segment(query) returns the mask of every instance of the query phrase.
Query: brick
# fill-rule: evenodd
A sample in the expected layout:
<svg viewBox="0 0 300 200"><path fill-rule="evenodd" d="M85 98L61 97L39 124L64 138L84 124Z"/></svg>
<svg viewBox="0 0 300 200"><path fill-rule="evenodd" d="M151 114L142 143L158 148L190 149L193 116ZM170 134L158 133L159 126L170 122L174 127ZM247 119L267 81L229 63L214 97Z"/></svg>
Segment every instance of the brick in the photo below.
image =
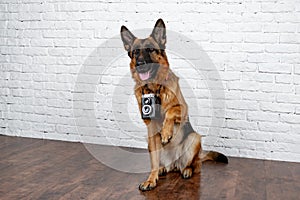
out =
<svg viewBox="0 0 300 200"><path fill-rule="evenodd" d="M292 86L287 84L278 84L266 83L262 83L260 86L260 90L264 92L271 93L292 93L294 90Z"/></svg>
<svg viewBox="0 0 300 200"><path fill-rule="evenodd" d="M265 46L265 51L268 53L298 53L299 51L299 46L296 44L269 44Z"/></svg>
<svg viewBox="0 0 300 200"><path fill-rule="evenodd" d="M277 43L279 39L279 35L275 33L264 33L258 32L260 33L247 33L244 37L244 42L249 43L255 43L257 45L256 43L272 43Z"/></svg>
<svg viewBox="0 0 300 200"><path fill-rule="evenodd" d="M265 142L266 141L270 141L268 142L272 141L272 137L273 133L271 132L256 131L248 130L242 130L241 132L241 136L245 139L252 141L261 141Z"/></svg>
<svg viewBox="0 0 300 200"><path fill-rule="evenodd" d="M263 131L274 132L286 132L290 131L290 126L286 124L281 123L267 122L259 122L258 124L259 130Z"/></svg>
<svg viewBox="0 0 300 200"><path fill-rule="evenodd" d="M275 122L279 121L279 114L275 113L264 112L258 111L259 112L255 111L251 111L247 113L247 120L250 121L260 121Z"/></svg>
<svg viewBox="0 0 300 200"><path fill-rule="evenodd" d="M67 66L70 65L81 65L82 63L82 58L78 57L66 57L60 56L62 57L57 57L56 62L55 64Z"/></svg>
<svg viewBox="0 0 300 200"><path fill-rule="evenodd" d="M31 29L38 30L42 30L54 28L54 26L55 22L43 21L31 21L25 24L21 22L19 25L23 26L26 25L26 28ZM10 25L12 25L12 26L16 23L14 23Z"/></svg>
<svg viewBox="0 0 300 200"><path fill-rule="evenodd" d="M275 77L275 81L276 83L291 84L293 81L293 76L289 75L276 75Z"/></svg>
<svg viewBox="0 0 300 200"><path fill-rule="evenodd" d="M266 23L263 28L263 31L269 33L295 33L297 30L297 24L293 23L292 23L285 21L286 22L282 22L278 23L279 22L273 23Z"/></svg>
<svg viewBox="0 0 300 200"><path fill-rule="evenodd" d="M10 55L9 58L11 63L24 64L31 64L33 59L32 58L31 56L19 55Z"/></svg>
<svg viewBox="0 0 300 200"><path fill-rule="evenodd" d="M257 54L258 53L254 54L249 54L247 57L247 61L251 63L279 63L280 61L280 57L278 55L271 53L261 53Z"/></svg>
<svg viewBox="0 0 300 200"><path fill-rule="evenodd" d="M262 63L258 65L259 72L276 73L280 73L291 74L292 72L292 65L287 64L271 63Z"/></svg>
<svg viewBox="0 0 300 200"><path fill-rule="evenodd" d="M46 12L45 14L44 12L42 16L43 20L48 21L63 21L67 20L69 16L65 13L67 12Z"/></svg>
<svg viewBox="0 0 300 200"><path fill-rule="evenodd" d="M33 96L34 92L33 90L29 89L16 89L12 90L12 95L15 96L25 97L29 97Z"/></svg>
<svg viewBox="0 0 300 200"><path fill-rule="evenodd" d="M28 73L11 73L11 80L26 81L31 81L32 79L32 74Z"/></svg>
<svg viewBox="0 0 300 200"><path fill-rule="evenodd" d="M295 106L293 105L281 103L265 102L260 102L260 109L264 111L268 111L278 113L293 113L295 108Z"/></svg>
<svg viewBox="0 0 300 200"><path fill-rule="evenodd" d="M226 103L226 107L230 109L241 110L258 110L259 106L257 102L256 101L236 100L228 100L224 103Z"/></svg>
<svg viewBox="0 0 300 200"><path fill-rule="evenodd" d="M19 13L18 14L17 19L21 21L40 21L42 20L42 16L41 13L35 13L31 12L25 13L21 12Z"/></svg>
<svg viewBox="0 0 300 200"><path fill-rule="evenodd" d="M296 74L300 74L300 64L295 64L294 67L294 73Z"/></svg>
<svg viewBox="0 0 300 200"><path fill-rule="evenodd" d="M48 65L48 64L52 65L57 63L57 59L56 57L42 56L37 56L33 57L33 63L36 64L44 64Z"/></svg>
<svg viewBox="0 0 300 200"><path fill-rule="evenodd" d="M282 63L290 64L294 65L296 63L300 63L300 58L298 54L297 53L293 54L285 53L281 55L280 58Z"/></svg>
<svg viewBox="0 0 300 200"><path fill-rule="evenodd" d="M294 125L290 128L292 129L290 137L285 137L285 135L280 133L272 133L272 137L273 141L276 141L276 143L282 143L280 142L287 143L297 143L298 140L299 142L299 136L296 131L295 133L294 130L296 130L298 128L299 131L299 127L298 127L295 125Z"/></svg>
<svg viewBox="0 0 300 200"><path fill-rule="evenodd" d="M298 95L300 95L300 86L296 86L295 89L295 93Z"/></svg>
<svg viewBox="0 0 300 200"><path fill-rule="evenodd" d="M68 32L64 30L51 30L53 31L46 30L48 31L43 31L43 37L46 38L67 38L68 34Z"/></svg>
<svg viewBox="0 0 300 200"><path fill-rule="evenodd" d="M52 47L53 45L53 40L51 39L32 39L30 42L30 44L34 47Z"/></svg>
<svg viewBox="0 0 300 200"><path fill-rule="evenodd" d="M77 134L78 130L77 132L77 128L76 126L62 125L58 124L60 125L55 126L57 127L55 128L58 133L64 133L73 134Z"/></svg>
<svg viewBox="0 0 300 200"><path fill-rule="evenodd" d="M41 73L45 72L45 67L41 65L23 65L22 69L22 73Z"/></svg>
<svg viewBox="0 0 300 200"><path fill-rule="evenodd" d="M228 24L228 30L231 32L261 32L262 28L262 24L256 23L252 22L254 23L232 23ZM248 7L247 8L248 10Z"/></svg>
<svg viewBox="0 0 300 200"><path fill-rule="evenodd" d="M286 94L278 94L276 98L278 100L276 101L280 103L284 103L299 104L300 102L300 95Z"/></svg>
<svg viewBox="0 0 300 200"><path fill-rule="evenodd" d="M1 54L6 55L21 55L23 53L23 49L18 47L6 47L8 48L3 48L0 50Z"/></svg>
<svg viewBox="0 0 300 200"><path fill-rule="evenodd" d="M248 81L254 81L252 80L259 82L273 82L274 78L274 75L272 74L261 73L253 72L245 72L243 73L242 74L242 79Z"/></svg>
<svg viewBox="0 0 300 200"><path fill-rule="evenodd" d="M54 132L55 128L55 125L51 124L39 123L32 123L32 130L34 131L38 131L46 133L53 132Z"/></svg>
<svg viewBox="0 0 300 200"><path fill-rule="evenodd" d="M76 31L70 31L66 32L68 33L68 38L73 38L88 39L93 39L94 35L93 31L88 31L78 30ZM70 28L72 29L76 29L81 26L80 25L80 24L76 25L74 25L74 26Z"/></svg>
<svg viewBox="0 0 300 200"><path fill-rule="evenodd" d="M221 137L230 138L238 139L240 136L240 132L239 130L235 130L226 128L222 128L219 132L219 133Z"/></svg>
<svg viewBox="0 0 300 200"><path fill-rule="evenodd" d="M8 6L10 5L2 4L0 6L0 11L4 12L8 10Z"/></svg>
<svg viewBox="0 0 300 200"><path fill-rule="evenodd" d="M280 116L280 120L283 122L291 124L300 124L300 115L290 114L281 114Z"/></svg>
<svg viewBox="0 0 300 200"><path fill-rule="evenodd" d="M54 47L78 47L79 42L77 41L79 40L73 39L55 39L54 42Z"/></svg>
<svg viewBox="0 0 300 200"><path fill-rule="evenodd" d="M227 70L230 71L248 72L253 72L257 71L258 66L256 65L258 64L248 63L241 63L237 64L232 64L227 66Z"/></svg>
<svg viewBox="0 0 300 200"><path fill-rule="evenodd" d="M240 80L241 75L239 74L241 73L233 72L224 72L220 71L219 73L221 80L229 81L236 80ZM211 78L216 78L215 73L210 73L208 74L212 76L208 76Z"/></svg>
<svg viewBox="0 0 300 200"><path fill-rule="evenodd" d="M298 34L288 33L284 33L286 34L281 34L280 37L279 41L280 43L295 44L299 44L300 42L300 35Z"/></svg>
<svg viewBox="0 0 300 200"><path fill-rule="evenodd" d="M46 48L34 47L25 47L23 51L24 55L33 56L46 56L48 55L47 50Z"/></svg>
<svg viewBox="0 0 300 200"><path fill-rule="evenodd" d="M242 42L243 38L243 36L239 34L235 33L214 33L213 35L212 33L211 40L213 42L223 43L236 42Z"/></svg>
<svg viewBox="0 0 300 200"><path fill-rule="evenodd" d="M237 100L241 99L241 91L233 90L229 90L231 91L226 91L225 95L225 99L228 100Z"/></svg>
<svg viewBox="0 0 300 200"><path fill-rule="evenodd" d="M240 130L240 129L245 130L257 130L257 123L255 122L250 122L242 120L226 120L226 127L229 128Z"/></svg>
<svg viewBox="0 0 300 200"><path fill-rule="evenodd" d="M300 114L300 107L296 107L296 112L294 113L299 114Z"/></svg>
<svg viewBox="0 0 300 200"><path fill-rule="evenodd" d="M257 82L249 81L230 81L229 83L228 81L227 88L230 90L234 90L251 91L257 91L259 88L259 84Z"/></svg>
<svg viewBox="0 0 300 200"><path fill-rule="evenodd" d="M284 23L288 22L294 24L298 22L299 22L299 18L298 20L296 16L296 19L295 16L294 12L282 12L282 13L275 15L274 16L274 20L280 23Z"/></svg>
<svg viewBox="0 0 300 200"><path fill-rule="evenodd" d="M272 22L274 17L272 13L264 13L260 12L258 13L244 13L243 18L244 18L243 20L248 23L249 22L254 23L252 22L256 22L258 21L266 23L267 22Z"/></svg>
<svg viewBox="0 0 300 200"><path fill-rule="evenodd" d="M72 56L73 54L73 49L71 48L55 47L57 48L48 48L48 51L49 55L54 56Z"/></svg>
<svg viewBox="0 0 300 200"><path fill-rule="evenodd" d="M63 11L72 12L79 11L80 9L80 4L75 3L71 2L73 3L68 3L60 4L54 9L57 11Z"/></svg>
<svg viewBox="0 0 300 200"><path fill-rule="evenodd" d="M275 2L277 3L271 2L263 2L261 5L261 11L264 12L278 13L283 12L289 12L293 11L295 7L294 4L282 1L283 2Z"/></svg>
<svg viewBox="0 0 300 200"><path fill-rule="evenodd" d="M235 52L239 52L256 53L263 53L264 51L264 46L263 44L253 43L247 42L249 43L244 43L234 44L232 48L232 51Z"/></svg>

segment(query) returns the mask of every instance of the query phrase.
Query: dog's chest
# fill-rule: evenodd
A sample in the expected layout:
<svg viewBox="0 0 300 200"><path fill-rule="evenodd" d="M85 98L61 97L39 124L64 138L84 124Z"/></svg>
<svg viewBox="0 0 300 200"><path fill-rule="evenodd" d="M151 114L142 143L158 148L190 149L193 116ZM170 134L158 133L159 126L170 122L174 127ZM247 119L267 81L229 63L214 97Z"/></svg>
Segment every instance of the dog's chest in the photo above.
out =
<svg viewBox="0 0 300 200"><path fill-rule="evenodd" d="M181 144L183 136L183 131L179 124L175 124L174 126L173 137L168 144L164 145L161 150L160 153L160 157L161 163L165 166L167 166L171 164L171 162L172 162L179 159L180 155Z"/></svg>

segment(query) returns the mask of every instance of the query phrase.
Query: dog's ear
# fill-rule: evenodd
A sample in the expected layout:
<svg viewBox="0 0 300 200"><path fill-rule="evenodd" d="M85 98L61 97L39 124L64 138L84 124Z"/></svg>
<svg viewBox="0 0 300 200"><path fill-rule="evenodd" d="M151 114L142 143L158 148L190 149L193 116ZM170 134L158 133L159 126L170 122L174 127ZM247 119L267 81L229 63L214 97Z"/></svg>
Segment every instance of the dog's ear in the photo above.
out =
<svg viewBox="0 0 300 200"><path fill-rule="evenodd" d="M158 43L162 49L165 49L166 39L166 29L164 21L162 19L158 19L156 23L152 32L151 37L155 39Z"/></svg>
<svg viewBox="0 0 300 200"><path fill-rule="evenodd" d="M130 51L134 41L137 38L124 26L122 26L121 29L121 36L124 46L125 50L129 52Z"/></svg>

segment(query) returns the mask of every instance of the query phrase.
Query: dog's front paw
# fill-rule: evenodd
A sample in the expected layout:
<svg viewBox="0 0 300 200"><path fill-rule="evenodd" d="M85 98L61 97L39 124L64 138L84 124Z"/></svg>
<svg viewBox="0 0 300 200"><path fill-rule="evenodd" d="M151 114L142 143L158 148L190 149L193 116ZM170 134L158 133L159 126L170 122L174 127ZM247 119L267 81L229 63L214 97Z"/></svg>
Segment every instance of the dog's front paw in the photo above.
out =
<svg viewBox="0 0 300 200"><path fill-rule="evenodd" d="M168 142L172 139L173 135L173 126L168 124L167 122L165 125L164 123L164 125L161 132L161 143L164 145L168 143L170 143Z"/></svg>
<svg viewBox="0 0 300 200"><path fill-rule="evenodd" d="M163 136L162 134L161 139L161 143L164 145L168 143L169 143L170 139L171 141L172 135Z"/></svg>
<svg viewBox="0 0 300 200"><path fill-rule="evenodd" d="M156 181L145 181L145 182L140 184L139 187L139 189L143 191L147 191L151 190L156 187Z"/></svg>
<svg viewBox="0 0 300 200"><path fill-rule="evenodd" d="M173 134L172 136L171 132L167 131L162 131L161 136L161 142L163 145L169 143L169 142L172 138Z"/></svg>

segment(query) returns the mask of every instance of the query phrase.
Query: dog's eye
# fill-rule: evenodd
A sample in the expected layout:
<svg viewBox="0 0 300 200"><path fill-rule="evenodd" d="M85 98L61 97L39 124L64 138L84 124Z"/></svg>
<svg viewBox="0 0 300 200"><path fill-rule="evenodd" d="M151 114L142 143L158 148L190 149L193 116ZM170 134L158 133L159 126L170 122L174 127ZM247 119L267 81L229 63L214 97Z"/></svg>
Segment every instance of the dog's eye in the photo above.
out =
<svg viewBox="0 0 300 200"><path fill-rule="evenodd" d="M139 49L135 49L131 52L134 54L139 54L140 50Z"/></svg>
<svg viewBox="0 0 300 200"><path fill-rule="evenodd" d="M150 53L154 52L156 50L153 48L147 48L146 51Z"/></svg>

